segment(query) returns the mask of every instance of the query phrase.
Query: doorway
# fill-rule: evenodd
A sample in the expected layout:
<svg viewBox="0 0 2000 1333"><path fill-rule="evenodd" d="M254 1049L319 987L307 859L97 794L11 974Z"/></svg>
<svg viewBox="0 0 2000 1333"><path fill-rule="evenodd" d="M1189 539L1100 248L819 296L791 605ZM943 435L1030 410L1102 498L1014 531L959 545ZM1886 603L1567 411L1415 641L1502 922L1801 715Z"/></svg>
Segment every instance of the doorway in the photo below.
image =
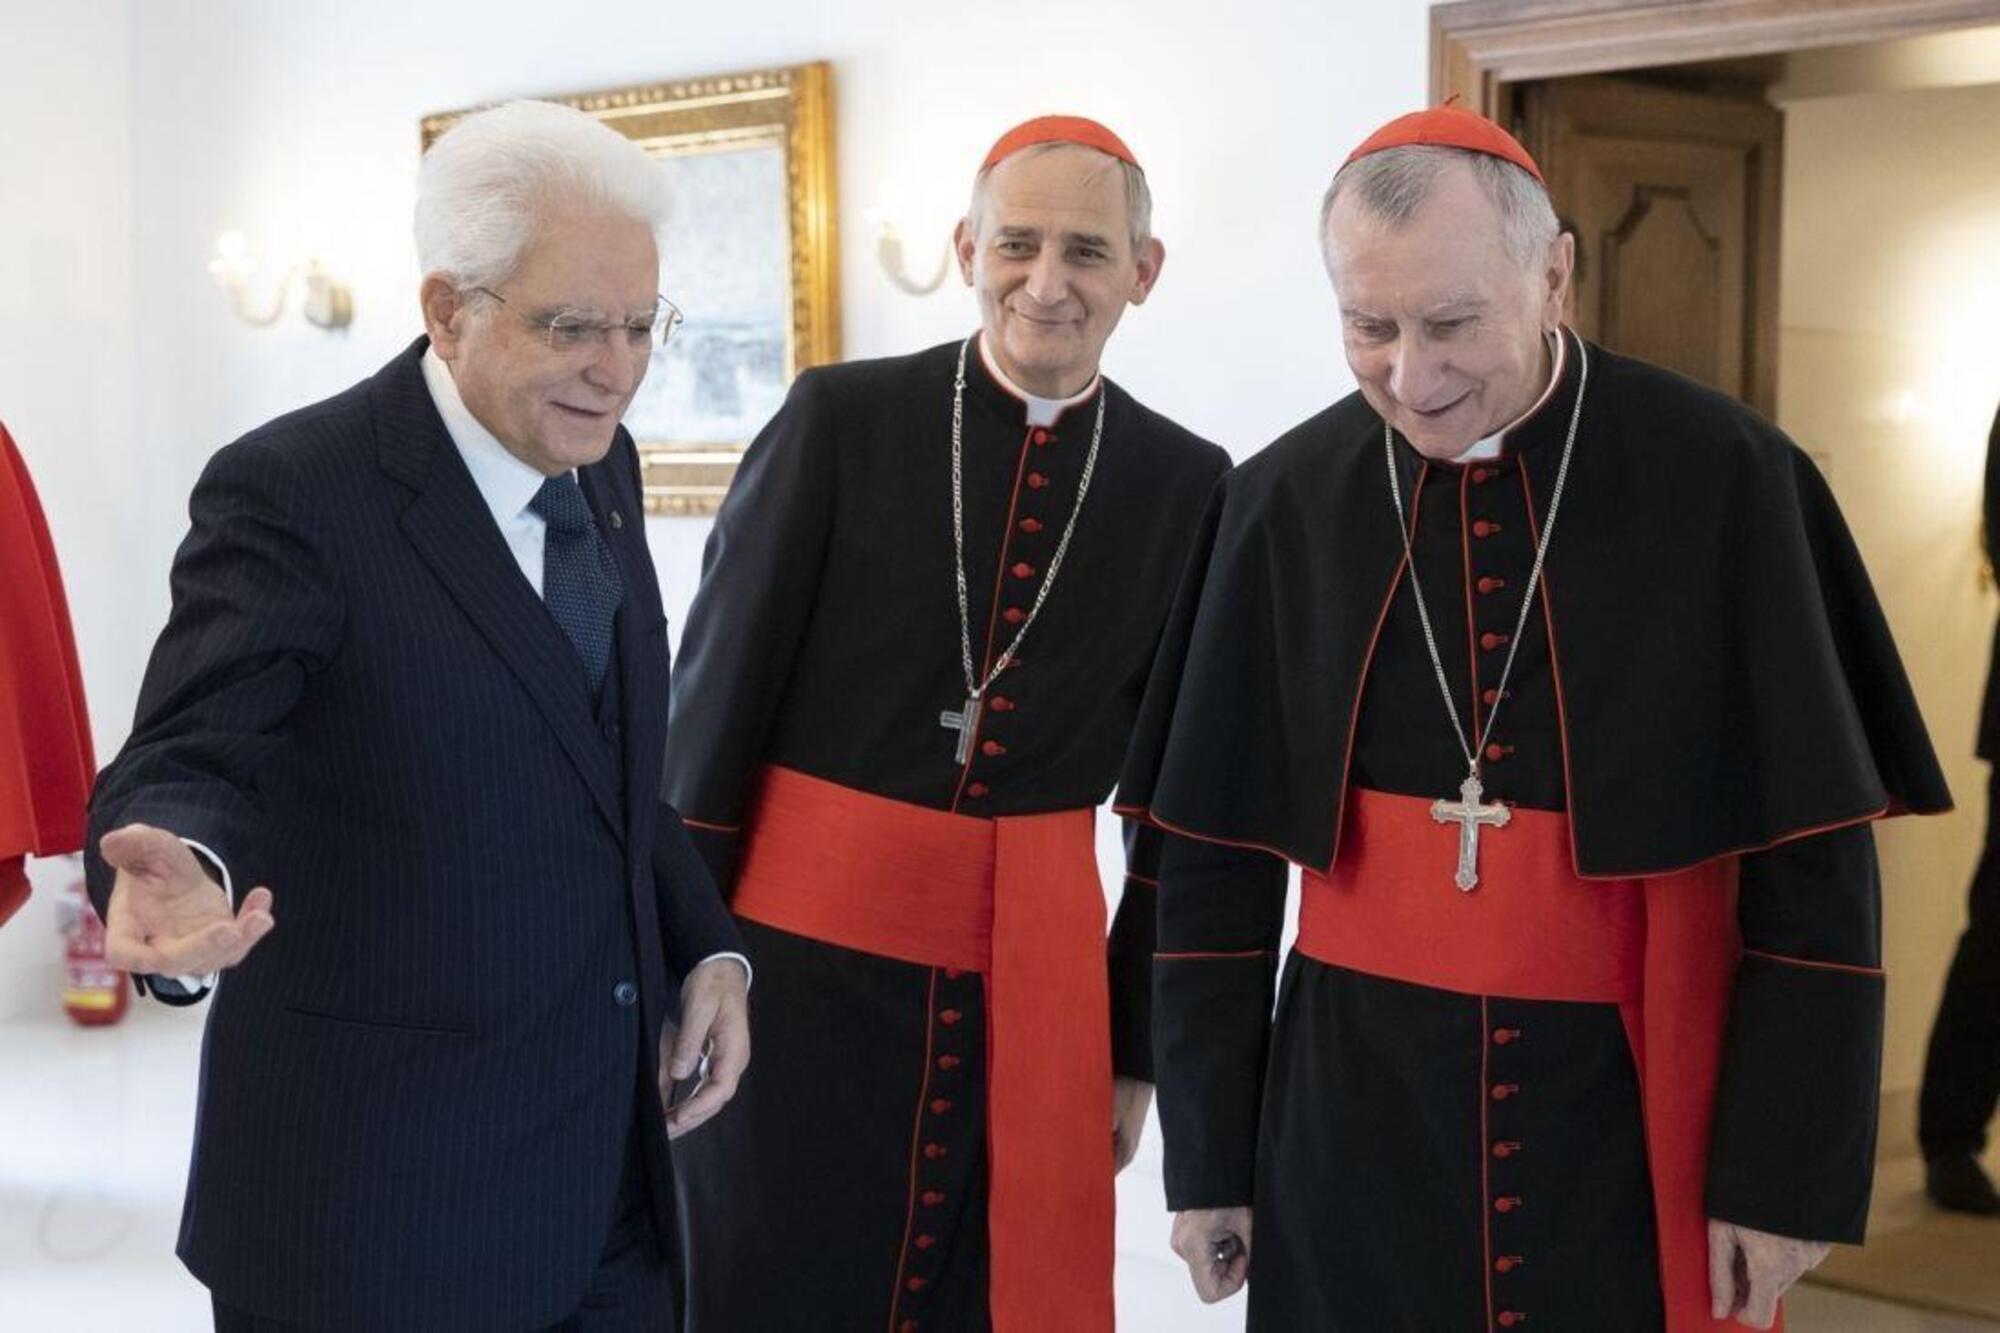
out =
<svg viewBox="0 0 2000 1333"><path fill-rule="evenodd" d="M1473 2L1432 8L1433 100L1454 94L1511 128L1538 158L1580 254L1570 319L1584 336L1722 389L1777 421L1825 470L1876 582L1961 809L1944 818L1880 825L1888 1002L1878 1183L1869 1247L1840 1253L1819 1276L1828 1282L1917 1306L2000 1319L2000 1225L1939 1216L1923 1202L1913 1120L1925 1045L1984 831L1986 768L1971 755L1997 608L1979 537L1982 465L2000 391L2000 131L2000 4L1712 0L1697 5Z"/></svg>

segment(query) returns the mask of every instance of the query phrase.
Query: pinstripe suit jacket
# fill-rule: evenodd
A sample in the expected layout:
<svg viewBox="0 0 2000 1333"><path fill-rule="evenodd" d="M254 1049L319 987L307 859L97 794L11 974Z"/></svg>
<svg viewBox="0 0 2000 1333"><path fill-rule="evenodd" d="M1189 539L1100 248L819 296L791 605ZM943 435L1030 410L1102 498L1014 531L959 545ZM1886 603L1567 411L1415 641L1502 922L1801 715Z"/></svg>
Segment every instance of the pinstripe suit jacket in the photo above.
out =
<svg viewBox="0 0 2000 1333"><path fill-rule="evenodd" d="M595 707L581 662L518 568L440 419L421 374L422 339L367 382L256 430L215 455L191 497L192 527L172 566L173 612L150 661L130 742L100 777L92 802L90 846L108 829L143 820L215 848L240 886L270 885L278 927L216 988L203 1047L199 1115L178 1253L226 1303L270 1318L334 1329L531 1329L573 1311L604 1245L636 1103L661 1234L673 1238L671 1166L653 1087L657 1033L674 1005L676 977L710 954L742 947L676 812L659 800L670 684L665 620L644 537L636 451L622 428L609 456L579 475L627 587L616 625L616 716ZM102 911L111 877L94 857L90 885Z"/></svg>

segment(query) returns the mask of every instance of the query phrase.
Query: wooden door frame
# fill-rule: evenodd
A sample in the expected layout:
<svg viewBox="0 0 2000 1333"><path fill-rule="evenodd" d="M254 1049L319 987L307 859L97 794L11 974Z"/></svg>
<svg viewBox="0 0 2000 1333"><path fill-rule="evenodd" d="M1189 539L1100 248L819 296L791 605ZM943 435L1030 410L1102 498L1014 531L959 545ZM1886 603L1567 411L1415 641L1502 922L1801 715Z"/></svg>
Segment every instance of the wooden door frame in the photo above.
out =
<svg viewBox="0 0 2000 1333"><path fill-rule="evenodd" d="M1507 125L1513 117L1510 85L1524 81L1774 53L1921 35L2000 21L2000 0L1679 0L1460 0L1431 6L1430 95L1434 105L1455 94L1467 105Z"/></svg>

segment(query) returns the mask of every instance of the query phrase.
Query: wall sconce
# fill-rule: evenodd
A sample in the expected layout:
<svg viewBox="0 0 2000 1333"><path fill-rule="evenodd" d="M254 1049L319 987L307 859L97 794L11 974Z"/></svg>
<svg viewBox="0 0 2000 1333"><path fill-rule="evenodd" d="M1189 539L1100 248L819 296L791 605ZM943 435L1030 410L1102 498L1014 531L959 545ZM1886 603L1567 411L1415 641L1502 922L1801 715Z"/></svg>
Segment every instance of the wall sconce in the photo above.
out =
<svg viewBox="0 0 2000 1333"><path fill-rule="evenodd" d="M946 239L935 273L924 283L910 278L906 267L904 246L899 232L886 216L876 214L874 219L877 226L877 258L884 272L896 287L912 296L926 296L938 290L949 276L953 262L953 249L950 238Z"/></svg>
<svg viewBox="0 0 2000 1333"><path fill-rule="evenodd" d="M269 327L281 316L295 278L302 288L301 309L307 321L320 328L330 330L348 327L353 317L352 290L329 274L314 257L285 271L263 309L253 305L249 293L250 280L259 266L242 232L231 230L219 237L215 254L207 268L227 297L236 315L254 327Z"/></svg>

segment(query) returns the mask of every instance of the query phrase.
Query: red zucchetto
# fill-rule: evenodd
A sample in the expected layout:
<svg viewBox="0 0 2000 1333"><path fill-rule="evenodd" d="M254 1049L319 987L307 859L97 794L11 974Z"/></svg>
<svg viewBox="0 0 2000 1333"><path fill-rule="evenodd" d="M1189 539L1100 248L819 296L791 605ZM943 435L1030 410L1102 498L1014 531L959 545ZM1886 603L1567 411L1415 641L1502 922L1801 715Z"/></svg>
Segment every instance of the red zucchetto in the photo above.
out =
<svg viewBox="0 0 2000 1333"><path fill-rule="evenodd" d="M1003 134L986 156L979 169L983 172L1022 149L1043 143L1072 143L1093 148L1143 171L1132 152L1118 135L1097 121L1077 116L1049 115L1026 121Z"/></svg>
<svg viewBox="0 0 2000 1333"><path fill-rule="evenodd" d="M1379 128L1349 155L1347 162L1387 149L1415 145L1452 147L1493 156L1517 165L1546 186L1542 172L1527 150L1509 133L1485 117L1459 106L1446 105L1402 115Z"/></svg>

